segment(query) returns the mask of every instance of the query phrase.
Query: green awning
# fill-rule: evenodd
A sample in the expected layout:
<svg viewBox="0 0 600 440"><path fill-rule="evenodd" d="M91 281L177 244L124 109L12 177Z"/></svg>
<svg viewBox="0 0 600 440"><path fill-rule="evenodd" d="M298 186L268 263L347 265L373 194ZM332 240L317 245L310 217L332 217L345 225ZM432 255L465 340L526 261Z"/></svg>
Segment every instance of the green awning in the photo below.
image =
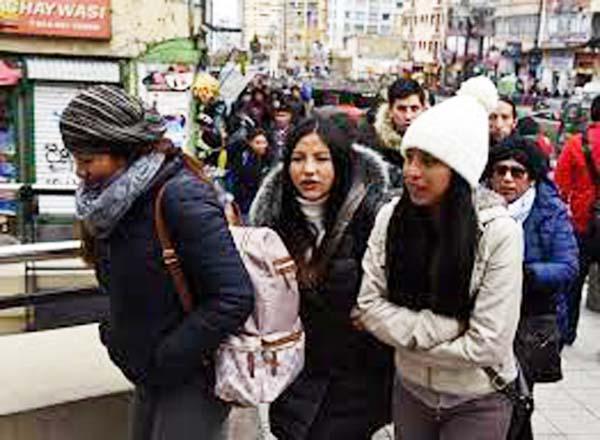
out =
<svg viewBox="0 0 600 440"><path fill-rule="evenodd" d="M199 51L194 46L193 42L188 39L183 38L179 38L166 41L158 44L150 48L143 54L138 57L138 61L152 62L164 64L196 64L200 56Z"/></svg>

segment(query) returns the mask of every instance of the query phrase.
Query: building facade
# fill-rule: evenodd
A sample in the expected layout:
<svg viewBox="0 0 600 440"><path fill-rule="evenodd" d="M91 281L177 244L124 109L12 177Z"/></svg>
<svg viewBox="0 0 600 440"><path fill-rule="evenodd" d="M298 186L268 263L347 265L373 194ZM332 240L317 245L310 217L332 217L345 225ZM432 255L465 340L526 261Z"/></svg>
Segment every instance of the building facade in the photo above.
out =
<svg viewBox="0 0 600 440"><path fill-rule="evenodd" d="M282 51L284 47L285 31L284 0L244 0L242 7L242 42L245 49L249 48L251 40L256 36L265 50L275 50Z"/></svg>
<svg viewBox="0 0 600 440"><path fill-rule="evenodd" d="M415 72L421 72L431 78L439 75L441 55L444 48L447 34L448 14L448 0L411 0L405 2L402 12L402 37L406 42L409 48L408 57L405 61L407 70Z"/></svg>
<svg viewBox="0 0 600 440"><path fill-rule="evenodd" d="M499 69L500 74L516 74L524 83L526 89L534 84L552 93L562 93L576 86L584 84L600 74L600 65L597 39L600 35L600 6L597 1L583 0L545 0L538 2L531 2L527 0L500 0L496 12L496 28L495 43L502 53Z"/></svg>
<svg viewBox="0 0 600 440"><path fill-rule="evenodd" d="M542 18L539 35L539 42L542 53L540 67L537 73L542 86L554 93L562 93L575 86L581 86L592 80L594 76L600 76L600 54L597 40L600 36L600 4L587 0L575 0L569 1L545 0L542 12ZM592 40L596 40L596 44L591 44Z"/></svg>
<svg viewBox="0 0 600 440"><path fill-rule="evenodd" d="M284 43L283 52L289 58L300 59L305 61L315 57L319 58L318 63L322 62L323 53L327 42L327 28L328 6L327 0L284 0Z"/></svg>
<svg viewBox="0 0 600 440"><path fill-rule="evenodd" d="M76 184L73 160L62 144L58 123L62 111L68 102L83 88L99 83L121 85L137 93L139 58L154 47L177 38L188 39L200 12L181 2L165 2L161 0L151 0L141 3L135 0L90 0L85 3L63 2L51 9L47 9L47 2L34 0L27 2L0 2L0 65L13 75L10 81L0 81L0 182L32 182L58 188ZM38 199L39 215L71 215L74 209L73 197L45 196ZM181 80L170 81L163 75L163 85L173 84L180 92L184 92ZM149 71L149 79L158 79L159 75ZM177 95L178 100L188 100L188 94ZM177 75L178 71L169 71L170 76Z"/></svg>
<svg viewBox="0 0 600 440"><path fill-rule="evenodd" d="M395 34L398 27L398 18L401 14L404 1L396 0L328 0L328 19L327 30L330 46L334 51L344 48L344 39L354 36L369 35L380 35L386 37Z"/></svg>

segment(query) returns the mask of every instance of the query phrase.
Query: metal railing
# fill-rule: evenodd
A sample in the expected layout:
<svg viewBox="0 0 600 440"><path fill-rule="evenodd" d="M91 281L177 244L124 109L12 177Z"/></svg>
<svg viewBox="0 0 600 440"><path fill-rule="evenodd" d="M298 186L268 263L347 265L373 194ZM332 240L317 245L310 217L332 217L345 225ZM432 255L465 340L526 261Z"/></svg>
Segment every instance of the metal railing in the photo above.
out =
<svg viewBox="0 0 600 440"><path fill-rule="evenodd" d="M0 310L19 308L25 308L26 330L36 329L31 311L35 307L46 306L52 304L57 305L61 303L65 304L72 301L77 300L104 297L96 286L84 286L75 288L57 289L41 291L30 290L31 284L26 277L32 276L28 268L28 264L45 261L76 258L80 256L80 241L73 240L61 242L26 244L0 247L0 265L5 264L25 263L25 292L0 297ZM43 268L43 270L82 270L87 268L59 267ZM39 267L32 270L39 270Z"/></svg>
<svg viewBox="0 0 600 440"><path fill-rule="evenodd" d="M31 243L36 241L36 217L39 213L37 199L38 196L74 196L77 186L73 185L54 185L42 184L20 183L0 183L0 192L11 192L15 194L15 200L19 201L17 219L18 217L18 235L23 243Z"/></svg>
<svg viewBox="0 0 600 440"><path fill-rule="evenodd" d="M0 264L4 264L28 262L32 262L71 258L75 258L80 256L81 241L77 240L70 240L72 241L12 245L0 247Z"/></svg>

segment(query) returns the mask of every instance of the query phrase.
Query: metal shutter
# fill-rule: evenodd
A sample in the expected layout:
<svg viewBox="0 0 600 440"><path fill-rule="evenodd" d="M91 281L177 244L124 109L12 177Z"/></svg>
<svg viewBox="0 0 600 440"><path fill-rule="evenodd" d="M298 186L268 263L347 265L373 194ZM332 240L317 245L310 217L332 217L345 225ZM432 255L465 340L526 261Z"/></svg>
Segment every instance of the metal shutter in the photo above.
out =
<svg viewBox="0 0 600 440"><path fill-rule="evenodd" d="M66 84L54 85L41 83L34 86L34 139L35 175L36 183L40 184L61 186L78 184L78 180L75 174L74 162L71 156L64 147L59 130L59 121L62 111L68 103L85 85ZM39 201L39 214L67 214L71 215L75 213L74 196L40 196Z"/></svg>

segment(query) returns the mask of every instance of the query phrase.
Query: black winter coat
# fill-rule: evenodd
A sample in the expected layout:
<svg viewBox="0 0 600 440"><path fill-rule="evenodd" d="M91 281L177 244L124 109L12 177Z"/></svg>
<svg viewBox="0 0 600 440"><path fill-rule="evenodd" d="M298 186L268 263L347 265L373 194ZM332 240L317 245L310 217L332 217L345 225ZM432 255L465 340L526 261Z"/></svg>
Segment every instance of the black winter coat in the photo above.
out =
<svg viewBox="0 0 600 440"><path fill-rule="evenodd" d="M383 425L389 418L392 370L392 350L367 333L353 327L350 315L355 304L362 278L361 263L377 211L383 202L389 185L387 169L381 157L363 147L354 146L361 159L363 178L368 188L367 195L356 212L326 270L327 277L318 292L301 291L301 314L306 334L306 359L304 371L296 382L271 407L272 432L280 439L317 439L324 438L365 439L371 431ZM250 224L272 226L281 209L281 166L270 174L259 191L250 211ZM328 412L339 415L329 417Z"/></svg>
<svg viewBox="0 0 600 440"><path fill-rule="evenodd" d="M148 191L138 198L107 239L99 243L101 254L97 269L101 286L110 295L110 319L101 326L101 338L107 347L112 360L134 384L151 387L176 386L203 375L210 384L212 377L207 361L225 337L235 332L243 325L253 308L253 287L233 242L222 211L211 186L202 182L190 171L184 168L181 157L175 157L162 168ZM194 296L196 309L185 316L171 277L162 263L162 249L155 232L153 211L156 192L166 183L163 204L165 217L191 291Z"/></svg>

